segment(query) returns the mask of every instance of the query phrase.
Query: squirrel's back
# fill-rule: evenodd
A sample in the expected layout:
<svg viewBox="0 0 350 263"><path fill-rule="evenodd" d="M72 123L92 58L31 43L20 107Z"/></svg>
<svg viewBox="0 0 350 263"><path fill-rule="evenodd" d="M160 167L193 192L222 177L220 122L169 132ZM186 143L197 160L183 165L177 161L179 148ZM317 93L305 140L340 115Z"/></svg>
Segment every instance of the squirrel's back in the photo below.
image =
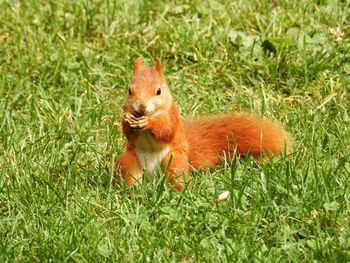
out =
<svg viewBox="0 0 350 263"><path fill-rule="evenodd" d="M291 145L291 139L289 133L277 124L271 121L243 113L235 114L216 115L208 117L202 117L195 119L184 119L184 126L189 145L190 145L189 154L189 160L192 166L196 169L200 167L203 169L209 168L218 163L224 155L231 158L233 154L244 155L248 154L259 157L265 155L271 155L281 153L285 150L289 152Z"/></svg>

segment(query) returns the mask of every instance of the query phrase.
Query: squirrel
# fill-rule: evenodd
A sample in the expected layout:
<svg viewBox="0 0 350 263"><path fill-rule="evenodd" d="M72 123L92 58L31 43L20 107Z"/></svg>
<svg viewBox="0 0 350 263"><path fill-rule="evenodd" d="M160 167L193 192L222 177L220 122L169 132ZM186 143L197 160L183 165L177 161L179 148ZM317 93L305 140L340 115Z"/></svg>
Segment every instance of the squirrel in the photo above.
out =
<svg viewBox="0 0 350 263"><path fill-rule="evenodd" d="M182 191L184 186L191 182L189 173L191 169L208 169L219 163L225 157L252 155L258 158L262 158L291 151L292 145L291 135L279 125L270 120L263 119L246 113L230 113L192 119L181 118L164 76L160 60L157 57L155 67L149 67L142 64L141 58L137 58L134 64L132 80L125 98L123 109L122 128L127 141L124 153L116 161L116 166L128 186L141 184L143 170L147 170L150 175L154 175L161 164L167 175L167 179L178 191Z"/></svg>

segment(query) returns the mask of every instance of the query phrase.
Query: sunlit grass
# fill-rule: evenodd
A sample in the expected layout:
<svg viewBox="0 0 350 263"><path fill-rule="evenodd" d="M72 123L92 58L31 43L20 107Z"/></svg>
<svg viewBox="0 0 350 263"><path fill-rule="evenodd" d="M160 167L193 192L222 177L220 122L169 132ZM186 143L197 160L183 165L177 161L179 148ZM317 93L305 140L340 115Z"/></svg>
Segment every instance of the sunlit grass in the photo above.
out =
<svg viewBox="0 0 350 263"><path fill-rule="evenodd" d="M0 185L0 261L115 261L144 262L241 261L286 262L312 261L343 262L350 260L350 205L349 201L350 163L350 98L350 3L346 1L222 1L179 1L175 2L151 1L63 1L58 2L32 1L0 1ZM125 141L120 128L121 108L131 73L134 59L140 55L150 65L157 56L161 58L167 78L182 115L202 115L231 111L247 111L280 121L295 136L295 152L288 156L275 157L263 166L250 157L222 165L211 171L194 172L193 191L177 193L167 189L162 173L156 184L145 184L139 189L127 190L122 183L115 188L112 184L113 160L122 152ZM224 203L216 203L216 197L224 191L230 191L230 197Z"/></svg>

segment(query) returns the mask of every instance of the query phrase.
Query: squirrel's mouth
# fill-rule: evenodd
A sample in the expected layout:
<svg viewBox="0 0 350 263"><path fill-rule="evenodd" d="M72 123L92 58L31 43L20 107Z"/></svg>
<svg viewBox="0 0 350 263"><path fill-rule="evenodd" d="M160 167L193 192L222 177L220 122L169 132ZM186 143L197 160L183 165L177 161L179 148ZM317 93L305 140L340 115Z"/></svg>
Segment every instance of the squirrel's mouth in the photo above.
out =
<svg viewBox="0 0 350 263"><path fill-rule="evenodd" d="M147 114L147 110L145 106L140 106L135 109L134 110L134 116L137 117L141 117Z"/></svg>
<svg viewBox="0 0 350 263"><path fill-rule="evenodd" d="M142 117L146 115L146 112L144 112L134 111L133 114L136 118L138 118Z"/></svg>
<svg viewBox="0 0 350 263"><path fill-rule="evenodd" d="M145 116L151 116L156 112L154 111L150 111L146 109L137 109L139 110L134 110L133 115L138 118Z"/></svg>

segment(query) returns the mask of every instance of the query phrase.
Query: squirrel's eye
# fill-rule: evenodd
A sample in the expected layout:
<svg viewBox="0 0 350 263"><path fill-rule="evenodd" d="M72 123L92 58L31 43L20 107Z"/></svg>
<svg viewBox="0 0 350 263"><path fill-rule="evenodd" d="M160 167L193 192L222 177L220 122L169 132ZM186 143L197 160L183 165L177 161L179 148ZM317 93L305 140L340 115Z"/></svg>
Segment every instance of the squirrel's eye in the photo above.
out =
<svg viewBox="0 0 350 263"><path fill-rule="evenodd" d="M161 93L161 89L159 88L158 87L156 95L160 95Z"/></svg>
<svg viewBox="0 0 350 263"><path fill-rule="evenodd" d="M128 92L130 96L131 94L131 89L129 87Z"/></svg>

